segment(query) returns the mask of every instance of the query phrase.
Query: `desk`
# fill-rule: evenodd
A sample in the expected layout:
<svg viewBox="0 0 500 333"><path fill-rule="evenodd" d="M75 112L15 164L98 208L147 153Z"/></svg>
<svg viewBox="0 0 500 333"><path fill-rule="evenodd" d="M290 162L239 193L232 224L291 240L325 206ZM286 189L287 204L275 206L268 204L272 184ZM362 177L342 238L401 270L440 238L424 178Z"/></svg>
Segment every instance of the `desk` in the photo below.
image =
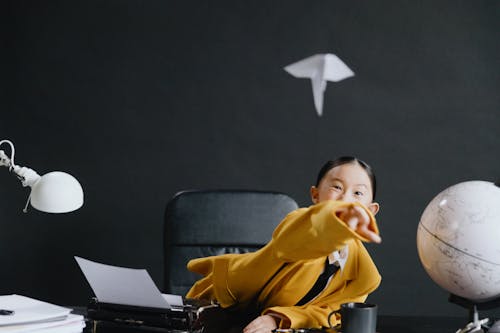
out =
<svg viewBox="0 0 500 333"><path fill-rule="evenodd" d="M467 323L467 318L447 317L421 317L399 316L379 316L378 319L377 331L380 333L454 333L460 328L464 327ZM114 325L104 325L98 329L96 333L152 333L156 332L166 333L166 330L154 329L144 329L133 327L117 327ZM93 329L89 323L83 333L94 333ZM227 332L219 332L223 333Z"/></svg>
<svg viewBox="0 0 500 333"><path fill-rule="evenodd" d="M399 316L379 316L377 328L380 333L455 333L459 328L463 328L468 322L467 318L453 317L421 317Z"/></svg>

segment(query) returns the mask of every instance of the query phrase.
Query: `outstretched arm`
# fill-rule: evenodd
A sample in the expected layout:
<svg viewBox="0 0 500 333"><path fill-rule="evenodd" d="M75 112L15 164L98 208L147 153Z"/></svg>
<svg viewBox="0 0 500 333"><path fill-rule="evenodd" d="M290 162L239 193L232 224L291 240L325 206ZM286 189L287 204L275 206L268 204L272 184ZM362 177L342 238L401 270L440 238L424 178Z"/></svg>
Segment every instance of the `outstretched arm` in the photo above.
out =
<svg viewBox="0 0 500 333"><path fill-rule="evenodd" d="M358 239L366 242L371 241L380 242L377 225L374 217L368 209L359 203L350 203L338 201L325 201L307 208L300 209L288 215L275 230L272 243L275 254L280 258L286 261L292 261L317 258L324 256L341 249L352 239Z"/></svg>

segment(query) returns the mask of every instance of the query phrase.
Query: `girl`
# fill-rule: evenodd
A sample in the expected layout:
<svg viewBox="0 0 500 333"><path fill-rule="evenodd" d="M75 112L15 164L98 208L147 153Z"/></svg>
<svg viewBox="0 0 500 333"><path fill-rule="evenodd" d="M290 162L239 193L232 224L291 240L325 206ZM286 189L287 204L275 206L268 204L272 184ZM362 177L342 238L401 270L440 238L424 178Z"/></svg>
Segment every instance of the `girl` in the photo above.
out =
<svg viewBox="0 0 500 333"><path fill-rule="evenodd" d="M205 275L188 291L187 298L216 300L222 308L230 308L246 314L257 313L244 326L243 333L268 333L277 328L312 328L329 327L328 316L331 312L340 308L340 304L348 302L364 302L370 292L376 289L380 283L381 277L361 241L381 243L375 216L380 207L374 200L376 189L376 178L370 166L355 157L341 157L324 165L319 172L316 185L311 187L310 192L313 205L307 208L301 208L289 214L274 231L272 239L266 246L256 252L243 254L231 254L191 260L187 269ZM336 325L340 318L332 317L331 325Z"/></svg>

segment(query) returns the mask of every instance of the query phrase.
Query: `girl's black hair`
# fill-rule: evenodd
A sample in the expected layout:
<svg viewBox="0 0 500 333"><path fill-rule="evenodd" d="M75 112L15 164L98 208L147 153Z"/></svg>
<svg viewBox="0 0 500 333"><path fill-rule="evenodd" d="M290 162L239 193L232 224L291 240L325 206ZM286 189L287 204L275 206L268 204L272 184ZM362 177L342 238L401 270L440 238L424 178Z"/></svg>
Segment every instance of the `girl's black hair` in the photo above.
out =
<svg viewBox="0 0 500 333"><path fill-rule="evenodd" d="M325 175L332 169L337 166L344 165L342 164L356 163L362 167L365 170L369 177L371 182L373 196L373 200L375 200L376 190L376 178L372 168L365 162L355 157L349 156L343 156L333 160L327 161L320 170L317 177L316 188Z"/></svg>

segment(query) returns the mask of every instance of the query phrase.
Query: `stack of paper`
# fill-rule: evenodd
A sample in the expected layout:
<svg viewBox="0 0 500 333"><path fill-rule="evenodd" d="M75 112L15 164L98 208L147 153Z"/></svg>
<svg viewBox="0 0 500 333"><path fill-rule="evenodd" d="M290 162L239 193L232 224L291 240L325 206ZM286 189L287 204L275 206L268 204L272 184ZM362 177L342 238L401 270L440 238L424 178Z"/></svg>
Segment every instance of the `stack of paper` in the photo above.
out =
<svg viewBox="0 0 500 333"><path fill-rule="evenodd" d="M15 295L6 295L0 296L0 333L22 333L26 332L41 333L78 333L82 332L85 325L83 316L71 314L71 309L66 308L27 297L13 294Z"/></svg>

